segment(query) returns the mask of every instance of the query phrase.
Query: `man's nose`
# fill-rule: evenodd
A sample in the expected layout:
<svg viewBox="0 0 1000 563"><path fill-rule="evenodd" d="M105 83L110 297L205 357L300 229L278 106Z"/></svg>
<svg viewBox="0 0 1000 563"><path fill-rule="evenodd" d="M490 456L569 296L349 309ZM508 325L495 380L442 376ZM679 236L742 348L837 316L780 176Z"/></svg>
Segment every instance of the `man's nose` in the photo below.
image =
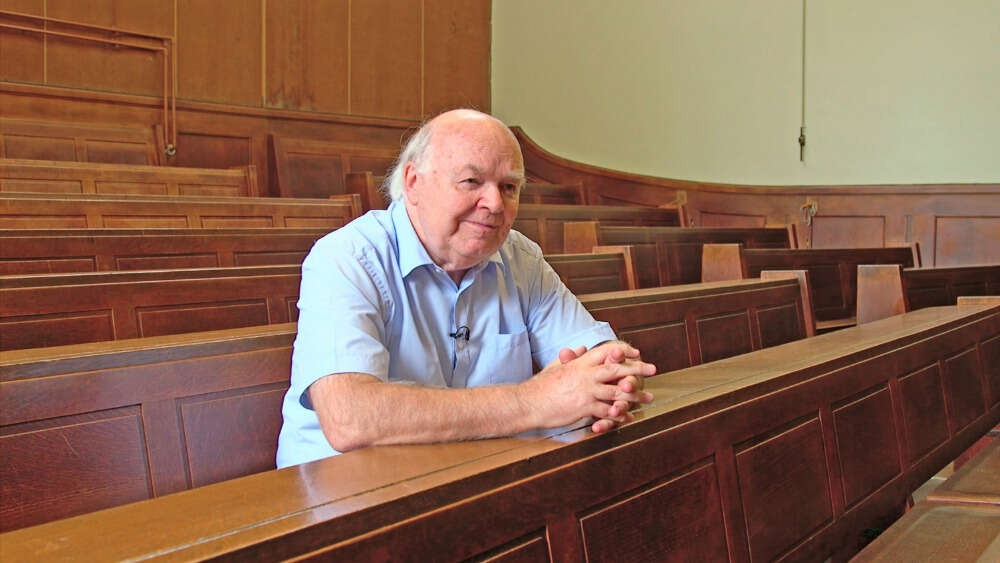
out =
<svg viewBox="0 0 1000 563"><path fill-rule="evenodd" d="M499 213L504 210L505 204L499 185L495 183L488 183L483 186L483 192L480 198L480 205L488 209L493 214Z"/></svg>

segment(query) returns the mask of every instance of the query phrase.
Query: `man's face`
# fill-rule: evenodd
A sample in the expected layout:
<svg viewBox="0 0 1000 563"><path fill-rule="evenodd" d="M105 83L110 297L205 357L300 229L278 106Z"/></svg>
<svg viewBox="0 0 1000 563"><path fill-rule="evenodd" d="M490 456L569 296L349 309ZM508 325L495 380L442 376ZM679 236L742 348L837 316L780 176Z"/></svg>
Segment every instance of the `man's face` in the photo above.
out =
<svg viewBox="0 0 1000 563"><path fill-rule="evenodd" d="M404 170L407 210L418 236L434 262L444 269L457 283L465 271L497 251L506 238L517 212L519 191L523 181L523 163L517 142L503 126L488 118L465 118L436 125L423 160L419 165L408 164Z"/></svg>

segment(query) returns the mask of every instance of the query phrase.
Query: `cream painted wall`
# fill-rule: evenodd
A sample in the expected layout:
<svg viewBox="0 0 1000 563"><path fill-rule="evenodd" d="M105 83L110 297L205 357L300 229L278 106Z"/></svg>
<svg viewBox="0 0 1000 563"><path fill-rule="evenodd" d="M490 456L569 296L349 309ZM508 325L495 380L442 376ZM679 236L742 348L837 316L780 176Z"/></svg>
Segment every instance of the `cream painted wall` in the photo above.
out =
<svg viewBox="0 0 1000 563"><path fill-rule="evenodd" d="M599 166L671 178L750 184L824 184L1000 182L1000 0L812 0L807 3L806 98L807 162L799 162L797 141L801 115L802 0L707 0L701 3L684 0L493 0L492 109L504 121L521 126L540 145L558 155Z"/></svg>

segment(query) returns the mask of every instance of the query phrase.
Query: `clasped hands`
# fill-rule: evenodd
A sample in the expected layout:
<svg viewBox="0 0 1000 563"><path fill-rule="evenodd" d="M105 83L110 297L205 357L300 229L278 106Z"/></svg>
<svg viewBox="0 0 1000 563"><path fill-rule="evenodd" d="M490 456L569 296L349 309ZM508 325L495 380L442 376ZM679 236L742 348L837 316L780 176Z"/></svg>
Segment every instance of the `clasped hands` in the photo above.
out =
<svg viewBox="0 0 1000 563"><path fill-rule="evenodd" d="M629 409L636 404L652 402L652 394L643 391L645 377L656 374L656 366L642 361L638 350L630 345L620 341L610 341L588 350L582 346L575 349L565 348L560 350L558 358L547 366L534 377L521 385L527 386L527 397L534 402L531 409L539 418L537 427L557 427L571 424L583 418L592 417L596 419L590 427L594 433L606 432L618 424L632 421L634 417Z"/></svg>

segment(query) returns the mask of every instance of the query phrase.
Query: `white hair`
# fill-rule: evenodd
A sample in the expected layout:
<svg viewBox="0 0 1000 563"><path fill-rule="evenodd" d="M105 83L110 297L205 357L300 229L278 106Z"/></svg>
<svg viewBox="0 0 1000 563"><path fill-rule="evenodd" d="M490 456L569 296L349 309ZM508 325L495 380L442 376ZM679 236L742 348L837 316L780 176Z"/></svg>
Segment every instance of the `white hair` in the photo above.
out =
<svg viewBox="0 0 1000 563"><path fill-rule="evenodd" d="M422 164L429 145L433 127L428 121L410 138L383 182L382 191L393 201L401 200L404 196L404 181L403 174L406 164L413 162L419 168Z"/></svg>

